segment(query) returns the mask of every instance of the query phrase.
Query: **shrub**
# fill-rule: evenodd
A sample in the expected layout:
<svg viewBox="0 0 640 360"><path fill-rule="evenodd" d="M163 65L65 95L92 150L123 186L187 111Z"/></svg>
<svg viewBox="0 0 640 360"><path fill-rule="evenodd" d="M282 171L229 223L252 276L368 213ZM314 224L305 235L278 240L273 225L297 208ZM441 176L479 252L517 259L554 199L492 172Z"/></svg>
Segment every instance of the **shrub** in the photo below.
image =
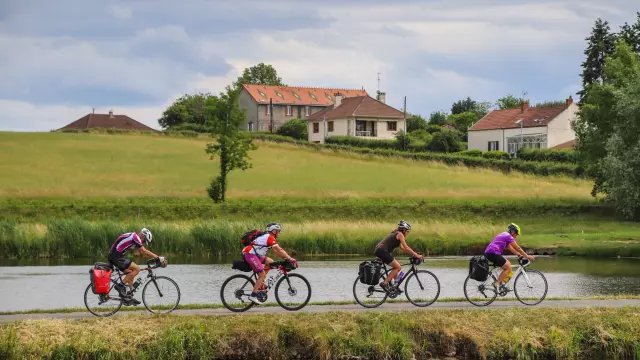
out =
<svg viewBox="0 0 640 360"><path fill-rule="evenodd" d="M566 163L574 163L574 164L578 162L578 156L576 150L562 149L520 149L518 152L517 157L522 160L533 161L548 161Z"/></svg>
<svg viewBox="0 0 640 360"><path fill-rule="evenodd" d="M511 156L506 152L500 151L488 151L483 153L482 152L482 157L489 159L504 160L510 160Z"/></svg>
<svg viewBox="0 0 640 360"><path fill-rule="evenodd" d="M308 125L306 121L298 119L288 121L284 124L278 129L277 134L290 137L301 140L308 140Z"/></svg>
<svg viewBox="0 0 640 360"><path fill-rule="evenodd" d="M326 139L326 144L331 144L351 146L364 148L377 149L396 149L397 145L395 140L390 140L368 139L359 137L347 136L331 136Z"/></svg>
<svg viewBox="0 0 640 360"><path fill-rule="evenodd" d="M210 133L214 130L213 129L212 127L200 124L188 123L184 123L172 126L171 126L164 131L169 132L174 132L191 131L199 133Z"/></svg>
<svg viewBox="0 0 640 360"><path fill-rule="evenodd" d="M431 142L429 143L428 148L430 151L439 152L443 152L447 153L456 152L460 151L460 145L458 137L453 132L449 131L442 131L434 134Z"/></svg>
<svg viewBox="0 0 640 360"><path fill-rule="evenodd" d="M457 154L465 156L478 157L482 157L483 154L481 150L473 149L475 150L463 150L455 154Z"/></svg>

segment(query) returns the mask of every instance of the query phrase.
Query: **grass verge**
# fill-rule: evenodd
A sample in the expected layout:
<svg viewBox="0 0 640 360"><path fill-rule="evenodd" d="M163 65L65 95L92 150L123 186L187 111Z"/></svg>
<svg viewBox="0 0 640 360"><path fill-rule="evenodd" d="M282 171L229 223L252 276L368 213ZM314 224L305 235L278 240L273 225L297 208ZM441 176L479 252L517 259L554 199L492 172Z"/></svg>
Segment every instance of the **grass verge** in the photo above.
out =
<svg viewBox="0 0 640 360"><path fill-rule="evenodd" d="M216 317L181 316L127 316L115 318L70 321L60 320L42 320L11 323L0 327L0 358L7 359L41 358L54 359L82 358L101 359L186 359L206 358L227 359L350 359L425 359L437 357L453 357L487 359L566 359L632 359L640 354L640 313L636 307L627 308L539 309L513 309L497 312L489 310L449 310L353 313L347 312L334 312L319 314L289 314L276 316L254 315ZM135 331L104 331L123 328ZM510 323L504 319L518 319Z"/></svg>

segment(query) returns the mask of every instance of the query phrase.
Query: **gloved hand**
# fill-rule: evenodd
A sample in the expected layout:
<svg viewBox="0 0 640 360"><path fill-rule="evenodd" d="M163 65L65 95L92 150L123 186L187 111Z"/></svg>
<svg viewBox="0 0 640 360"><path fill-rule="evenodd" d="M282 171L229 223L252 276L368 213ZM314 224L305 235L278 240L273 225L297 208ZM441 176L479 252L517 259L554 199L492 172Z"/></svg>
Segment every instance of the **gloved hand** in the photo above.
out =
<svg viewBox="0 0 640 360"><path fill-rule="evenodd" d="M296 268L298 267L297 260L293 258L289 258L289 259L286 260L297 267Z"/></svg>
<svg viewBox="0 0 640 360"><path fill-rule="evenodd" d="M161 257L158 257L156 261L158 265L158 266L165 267L166 267L167 263L166 259L164 257L160 256Z"/></svg>

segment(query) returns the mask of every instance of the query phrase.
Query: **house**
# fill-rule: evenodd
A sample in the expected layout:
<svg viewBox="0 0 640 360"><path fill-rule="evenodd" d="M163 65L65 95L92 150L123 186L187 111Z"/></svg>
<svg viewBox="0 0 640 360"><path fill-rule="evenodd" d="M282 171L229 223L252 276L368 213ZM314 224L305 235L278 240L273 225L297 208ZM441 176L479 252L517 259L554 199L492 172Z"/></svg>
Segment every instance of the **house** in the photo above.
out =
<svg viewBox="0 0 640 360"><path fill-rule="evenodd" d="M125 115L114 115L112 110L107 114L100 114L90 113L71 123L59 129L59 130L72 129L107 128L113 128L134 130L147 131L155 131L155 130Z"/></svg>
<svg viewBox="0 0 640 360"><path fill-rule="evenodd" d="M557 145L567 142L575 138L575 134L570 124L579 109L570 96L563 105L544 107L529 107L529 102L523 102L520 108L500 110L493 110L468 129L468 149L486 151L498 150L515 154L520 147L537 149L552 148Z"/></svg>
<svg viewBox="0 0 640 360"><path fill-rule="evenodd" d="M336 102L331 106L312 114L307 118L308 124L309 142L324 143L327 136L351 136L364 137L372 139L394 139L398 130L404 130L405 124L405 114L385 103L385 93L379 93L377 100L367 95L350 97L346 97L340 92L335 92L334 97Z"/></svg>
<svg viewBox="0 0 640 360"><path fill-rule="evenodd" d="M273 131L277 130L282 124L293 119L304 119L321 110L334 105L335 100L333 94L339 91L347 97L368 95L364 89L342 89L263 85L243 84L239 99L239 106L246 109L246 119L245 128L250 131L271 131L269 124L273 123ZM270 109L269 103L273 104Z"/></svg>

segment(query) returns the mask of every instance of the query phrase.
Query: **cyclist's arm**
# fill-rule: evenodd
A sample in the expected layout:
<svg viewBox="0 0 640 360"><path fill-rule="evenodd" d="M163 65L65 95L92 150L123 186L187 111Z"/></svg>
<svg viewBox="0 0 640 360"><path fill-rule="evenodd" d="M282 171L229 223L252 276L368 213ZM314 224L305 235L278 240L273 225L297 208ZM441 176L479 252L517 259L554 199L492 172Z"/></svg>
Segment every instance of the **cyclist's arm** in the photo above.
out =
<svg viewBox="0 0 640 360"><path fill-rule="evenodd" d="M289 259L290 257L285 250L280 247L280 246L277 245L273 247L272 248L276 255L284 259Z"/></svg>
<svg viewBox="0 0 640 360"><path fill-rule="evenodd" d="M138 251L141 255L149 257L154 259L159 257L152 252L147 249L143 246L141 246L138 250Z"/></svg>
<svg viewBox="0 0 640 360"><path fill-rule="evenodd" d="M397 238L400 242L400 246L404 252L409 254L415 257L420 257L420 255L413 251L406 243L406 241L404 236L402 233L398 233L396 236L396 240Z"/></svg>
<svg viewBox="0 0 640 360"><path fill-rule="evenodd" d="M508 245L508 249L515 255L520 255L524 257L529 257L523 249L514 241Z"/></svg>

